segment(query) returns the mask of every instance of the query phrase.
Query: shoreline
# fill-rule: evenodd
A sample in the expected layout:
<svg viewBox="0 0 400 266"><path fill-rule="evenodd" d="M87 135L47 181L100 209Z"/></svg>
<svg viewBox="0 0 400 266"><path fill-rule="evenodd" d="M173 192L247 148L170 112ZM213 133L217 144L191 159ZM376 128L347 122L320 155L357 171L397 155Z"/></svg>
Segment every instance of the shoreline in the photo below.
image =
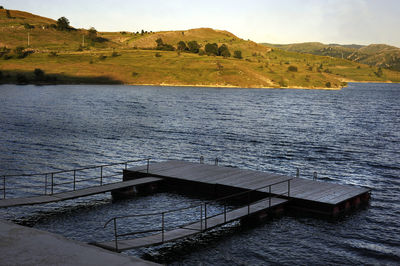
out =
<svg viewBox="0 0 400 266"><path fill-rule="evenodd" d="M339 87L330 87L332 88L324 87L306 87L298 86L278 87L246 86L229 85L215 84L183 84L163 83L159 84L151 83L145 83L141 84L133 83L103 83L105 82L99 83L65 83L59 82L61 83L25 83L21 84L15 83L1 83L0 85L16 85L20 86L31 85L39 86L58 85L111 85L134 86L141 86L164 87L187 87L210 88L223 88L246 89L283 89L281 90L289 89L312 90L322 90L337 91L349 86ZM400 83L389 81L346 81L349 83L369 83L380 84L378 83L387 84L400 84Z"/></svg>
<svg viewBox="0 0 400 266"><path fill-rule="evenodd" d="M305 87L299 86L277 87L268 87L256 86L252 87L248 86L224 85L220 84L175 84L164 83L158 84L146 83L142 84L132 83L63 83L25 83L21 84L15 83L1 83L0 85L15 85L20 86L33 85L37 86L60 85L111 85L134 86L141 86L164 87L187 87L210 88L223 88L246 89L292 89L313 90L340 90L344 87L336 87L332 88L324 87Z"/></svg>

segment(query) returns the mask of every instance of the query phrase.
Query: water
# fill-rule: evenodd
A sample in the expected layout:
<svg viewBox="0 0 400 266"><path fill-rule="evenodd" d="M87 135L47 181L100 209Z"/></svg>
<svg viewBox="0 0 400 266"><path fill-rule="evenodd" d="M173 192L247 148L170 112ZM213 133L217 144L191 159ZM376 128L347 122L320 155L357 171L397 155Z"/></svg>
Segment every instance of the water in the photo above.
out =
<svg viewBox="0 0 400 266"><path fill-rule="evenodd" d="M311 178L314 171L326 182L364 186L373 188L371 205L338 221L329 221L305 217L283 217L252 228L241 228L234 224L194 238L159 247L135 250L127 253L173 264L238 265L292 264L397 264L400 259L400 84L360 84L354 83L340 91L235 89L109 86L24 86L0 85L0 174L14 174L42 172L148 157L156 160L175 159L197 161L202 154L210 164L217 156L222 164L294 176L298 167L303 177ZM115 215L152 212L203 202L207 200L171 193L162 193L152 196L113 203L107 194L47 205L4 209L0 210L0 217L65 235L70 238L88 242L112 239L111 228L102 229L105 221ZM168 218L172 223L184 215L195 216L187 213ZM127 221L126 230L131 225L140 226L137 221ZM222 206L214 205L212 211L217 211Z"/></svg>

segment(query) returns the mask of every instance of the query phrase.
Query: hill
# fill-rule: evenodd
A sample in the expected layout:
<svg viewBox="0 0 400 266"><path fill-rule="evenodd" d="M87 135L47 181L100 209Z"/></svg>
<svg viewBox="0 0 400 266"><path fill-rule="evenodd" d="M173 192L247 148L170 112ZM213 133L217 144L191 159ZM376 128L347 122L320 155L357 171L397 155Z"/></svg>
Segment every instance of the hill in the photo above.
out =
<svg viewBox="0 0 400 266"><path fill-rule="evenodd" d="M370 65L376 67L381 67L393 70L400 71L400 48L383 44L373 44L366 46L353 44L351 45L329 44L328 45L316 42L310 42L304 43L289 44L285 45L264 43L265 46L270 47L276 47L288 51L313 54L315 55L328 56L347 59L360 63Z"/></svg>
<svg viewBox="0 0 400 266"><path fill-rule="evenodd" d="M0 10L0 83L32 83L43 84L54 83L58 84L85 83L110 83L142 85L146 84L157 85L198 86L277 88L287 87L294 88L325 88L336 89L346 85L347 81L400 82L399 72L373 67L343 59L299 53L272 48L239 38L230 32L208 28L204 28L176 31L150 32L98 32L94 29L75 29L61 30L57 28L57 21L25 12ZM200 48L194 51L177 50L179 41L187 45L194 40ZM231 52L220 57L218 50L215 54L206 52L206 47L210 45L219 49L224 46ZM162 46L156 43L162 39Z"/></svg>

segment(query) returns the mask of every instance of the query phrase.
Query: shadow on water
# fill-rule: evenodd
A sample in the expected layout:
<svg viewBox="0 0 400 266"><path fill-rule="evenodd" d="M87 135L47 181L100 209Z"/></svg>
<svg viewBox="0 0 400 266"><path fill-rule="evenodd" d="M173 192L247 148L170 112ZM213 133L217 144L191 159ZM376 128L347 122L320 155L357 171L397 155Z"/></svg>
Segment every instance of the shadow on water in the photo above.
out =
<svg viewBox="0 0 400 266"><path fill-rule="evenodd" d="M74 76L63 74L47 74L43 72L38 71L12 70L5 71L1 71L0 80L0 84L9 84L26 85L30 84L39 85L46 85L69 84L123 84L123 82L112 78L108 76Z"/></svg>

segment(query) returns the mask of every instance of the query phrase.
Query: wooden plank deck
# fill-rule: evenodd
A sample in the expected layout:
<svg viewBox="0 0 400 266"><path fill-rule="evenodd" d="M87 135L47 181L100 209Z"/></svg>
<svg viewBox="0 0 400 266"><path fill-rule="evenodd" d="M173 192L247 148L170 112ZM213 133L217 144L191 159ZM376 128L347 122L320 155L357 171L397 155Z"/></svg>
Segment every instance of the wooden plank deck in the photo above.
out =
<svg viewBox="0 0 400 266"><path fill-rule="evenodd" d="M153 177L146 177L143 178L132 180L102 185L102 186L91 187L83 189L72 191L63 192L51 195L47 195L31 197L21 198L13 198L0 200L0 207L9 207L27 205L41 204L54 202L71 199L103 193L124 188L133 186L138 185L149 184L163 180L161 178Z"/></svg>
<svg viewBox="0 0 400 266"><path fill-rule="evenodd" d="M269 209L269 197L249 205L251 206L249 210L247 206L239 208L226 212L226 221L224 213L219 214L215 216L207 218L207 229L205 229L206 224L205 220L196 222L183 227L164 232L164 242L162 238L162 233L159 233L144 237L124 240L118 240L118 251L122 251L142 247L157 245L187 237L197 234L205 230L211 229L233 221L238 220L252 214L256 213L260 211ZM94 243L94 245L110 250L116 251L115 245L115 241L104 242ZM285 204L288 200L271 197L271 208L280 205Z"/></svg>
<svg viewBox="0 0 400 266"><path fill-rule="evenodd" d="M156 176L196 182L208 184L215 184L245 189L254 189L279 182L284 183L272 186L272 193L279 195L287 192L287 180L291 179L290 184L290 198L311 201L323 204L336 205L349 199L368 192L370 190L365 188L354 186L330 183L314 180L299 178L295 178L282 175L268 173L249 170L244 170L236 168L211 165L172 160L158 163L151 163L149 169L149 174ZM147 167L136 167L128 169L128 171L145 173L147 171ZM268 193L268 187L260 190Z"/></svg>

